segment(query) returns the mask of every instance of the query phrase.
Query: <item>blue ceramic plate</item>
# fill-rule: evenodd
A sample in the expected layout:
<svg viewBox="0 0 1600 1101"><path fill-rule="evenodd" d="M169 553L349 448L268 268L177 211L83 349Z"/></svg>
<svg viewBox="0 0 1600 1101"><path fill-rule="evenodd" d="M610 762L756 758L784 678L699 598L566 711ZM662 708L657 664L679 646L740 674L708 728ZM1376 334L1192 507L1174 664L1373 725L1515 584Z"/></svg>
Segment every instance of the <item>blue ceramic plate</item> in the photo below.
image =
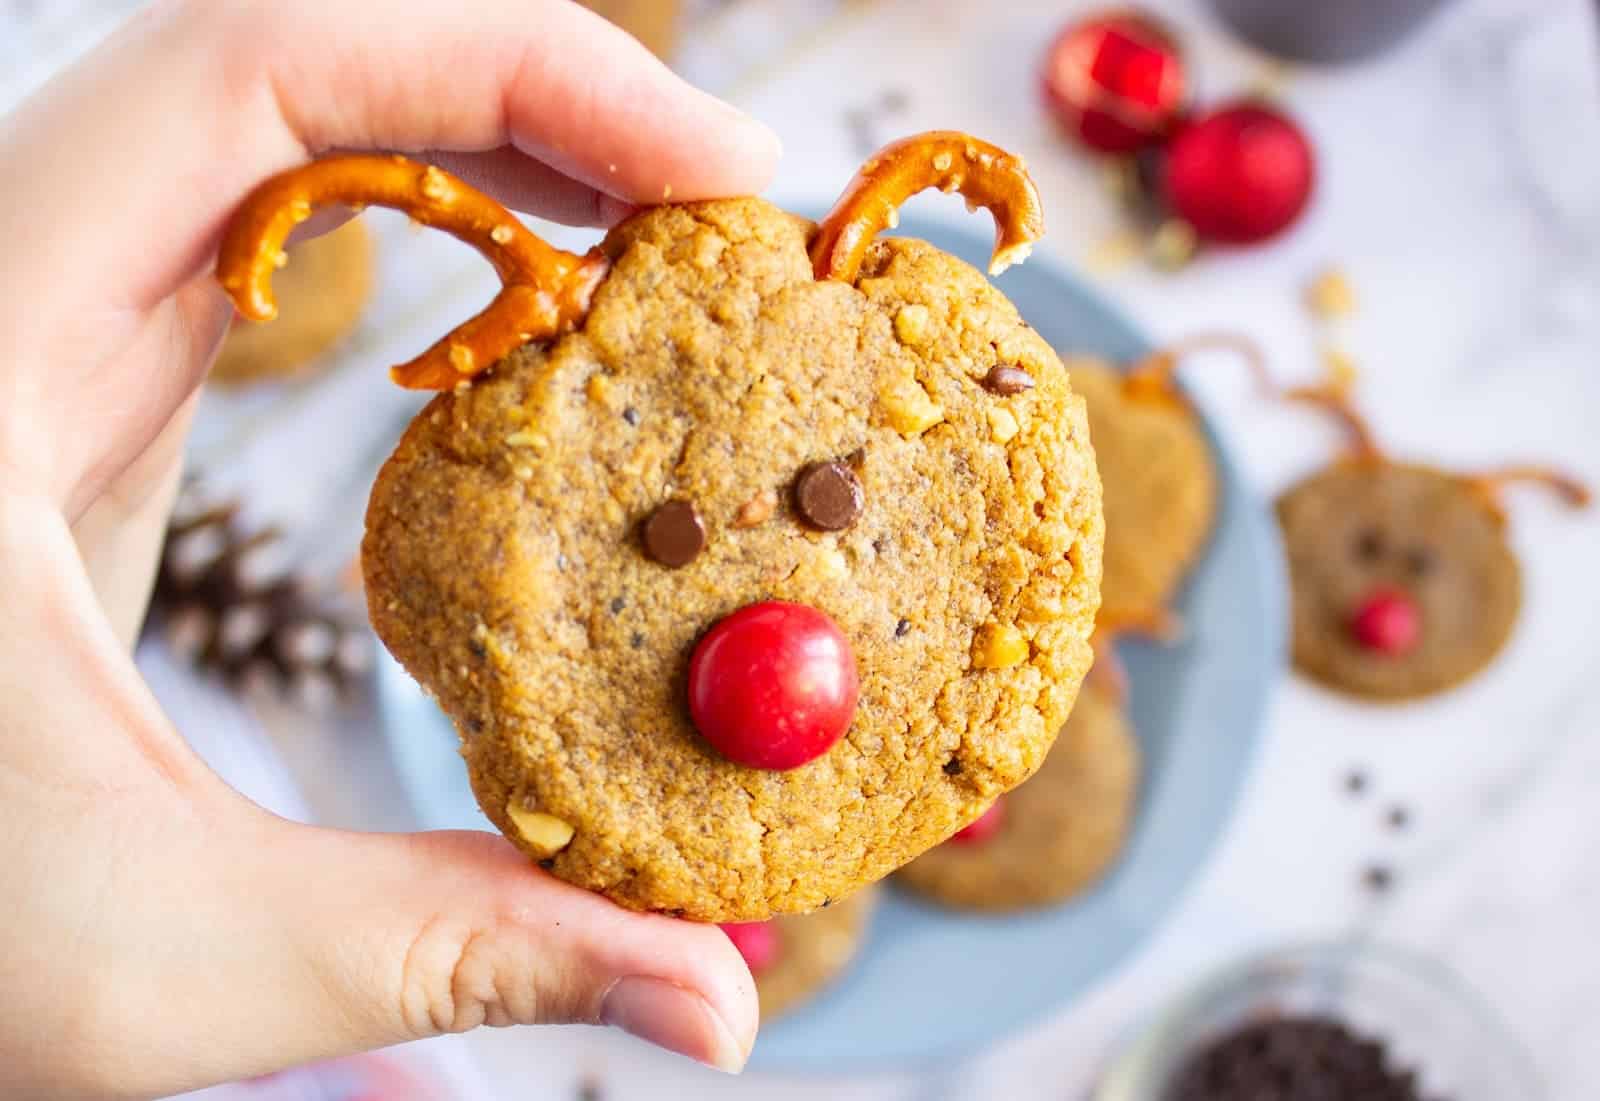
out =
<svg viewBox="0 0 1600 1101"><path fill-rule="evenodd" d="M877 911L861 958L843 981L816 1001L763 1029L751 1065L764 1069L831 1074L930 1065L971 1052L1059 1009L1117 968L1171 911L1223 832L1253 756L1270 690L1283 665L1285 585L1275 535L1263 503L1250 494L1233 462L1213 434L1221 491L1216 531L1178 606L1189 630L1183 643L1166 648L1128 643L1122 649L1132 685L1132 716L1145 753L1146 770L1133 837L1117 868L1098 888L1061 908L1022 917L983 918L942 911L891 891ZM379 676L386 726L397 764L424 827L483 828L449 724L396 665L386 661ZM1029 322L1063 354L1092 353L1126 364L1150 349L1145 339L1083 283L1040 258L1005 273L999 284ZM908 219L901 228L983 267L990 245L989 237Z"/></svg>

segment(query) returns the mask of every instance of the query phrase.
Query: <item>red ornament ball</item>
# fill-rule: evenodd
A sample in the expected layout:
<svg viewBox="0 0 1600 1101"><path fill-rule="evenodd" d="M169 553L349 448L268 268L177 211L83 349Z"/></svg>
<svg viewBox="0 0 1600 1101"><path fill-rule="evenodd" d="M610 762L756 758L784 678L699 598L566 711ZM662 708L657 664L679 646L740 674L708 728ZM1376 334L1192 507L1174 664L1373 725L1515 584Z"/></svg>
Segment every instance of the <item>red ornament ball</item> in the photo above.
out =
<svg viewBox="0 0 1600 1101"><path fill-rule="evenodd" d="M688 701L692 720L703 737L727 759L747 767L771 770L792 769L820 757L839 740L851 723L859 692L859 678L849 642L834 621L821 611L795 603L765 602L745 607L720 620L695 647L688 670Z"/></svg>
<svg viewBox="0 0 1600 1101"><path fill-rule="evenodd" d="M966 845L975 845L988 841L998 833L1004 821L1005 815L1003 799L997 799L985 812L951 837L951 842Z"/></svg>
<svg viewBox="0 0 1600 1101"><path fill-rule="evenodd" d="M1183 127L1168 145L1164 173L1164 194L1172 210L1192 226L1200 238L1223 243L1244 244L1262 241L1284 231L1300 217L1312 193L1315 175L1315 156L1305 135L1294 121L1269 107L1253 103L1236 103L1210 112Z"/></svg>
<svg viewBox="0 0 1600 1101"><path fill-rule="evenodd" d="M1353 638L1364 648L1385 656L1402 656L1415 649L1421 637L1421 617L1417 604L1409 595L1399 589L1381 589L1371 594L1352 616L1349 626Z"/></svg>
<svg viewBox="0 0 1600 1101"><path fill-rule="evenodd" d="M1131 153L1169 134L1183 107L1188 87L1183 62L1174 38L1156 21L1131 11L1114 11L1098 15L1068 26L1050 46L1041 76L1045 100L1065 130L1091 149L1107 153Z"/></svg>
<svg viewBox="0 0 1600 1101"><path fill-rule="evenodd" d="M752 974L759 974L773 965L778 958L780 947L778 932L772 921L745 923L728 923L720 926L744 959Z"/></svg>

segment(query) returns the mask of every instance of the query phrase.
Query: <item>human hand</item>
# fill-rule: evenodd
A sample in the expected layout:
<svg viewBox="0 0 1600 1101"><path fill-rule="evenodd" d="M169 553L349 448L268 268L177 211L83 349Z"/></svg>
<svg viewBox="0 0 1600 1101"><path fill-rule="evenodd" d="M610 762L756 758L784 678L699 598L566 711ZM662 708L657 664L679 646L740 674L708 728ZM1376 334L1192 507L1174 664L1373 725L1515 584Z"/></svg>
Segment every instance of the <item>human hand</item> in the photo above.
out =
<svg viewBox="0 0 1600 1101"><path fill-rule="evenodd" d="M233 314L209 273L222 225L239 199L262 178L331 148L426 152L512 205L574 223L611 223L634 201L753 192L766 183L779 151L766 130L678 81L632 40L567 0L171 2L158 4L0 124L0 317L6 402L0 409L0 582L0 835L7 924L0 936L0 1060L8 1087L27 1097L134 1097L168 1093L322 1057L485 1024L585 1021L613 1024L726 1070L741 1067L755 1035L756 1003L747 969L720 930L626 911L541 873L496 835L455 833L395 837L334 832L281 821L234 793L198 761L160 711L126 653L148 589L193 397Z"/></svg>

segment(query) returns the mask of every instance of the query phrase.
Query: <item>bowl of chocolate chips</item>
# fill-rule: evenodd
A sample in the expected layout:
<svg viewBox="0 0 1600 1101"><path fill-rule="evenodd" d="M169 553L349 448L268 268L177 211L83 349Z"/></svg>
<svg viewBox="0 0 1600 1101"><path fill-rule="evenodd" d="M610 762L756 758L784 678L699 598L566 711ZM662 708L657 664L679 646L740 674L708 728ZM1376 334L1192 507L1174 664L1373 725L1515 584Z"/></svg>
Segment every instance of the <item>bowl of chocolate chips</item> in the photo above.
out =
<svg viewBox="0 0 1600 1101"><path fill-rule="evenodd" d="M1441 964L1405 951L1362 941L1296 946L1231 965L1179 999L1139 1032L1111 1063L1091 1097L1092 1101L1539 1101L1546 1095L1531 1061L1487 1004Z"/></svg>

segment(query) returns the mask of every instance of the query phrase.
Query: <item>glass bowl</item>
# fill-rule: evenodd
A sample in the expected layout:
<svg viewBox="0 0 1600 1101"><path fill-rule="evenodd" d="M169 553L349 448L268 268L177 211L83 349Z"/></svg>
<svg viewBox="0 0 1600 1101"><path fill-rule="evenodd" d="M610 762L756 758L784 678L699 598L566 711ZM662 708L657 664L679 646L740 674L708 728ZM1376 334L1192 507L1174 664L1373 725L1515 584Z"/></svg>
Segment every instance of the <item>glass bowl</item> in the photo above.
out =
<svg viewBox="0 0 1600 1101"><path fill-rule="evenodd" d="M1233 965L1199 985L1142 1029L1111 1063L1090 1096L1090 1101L1162 1101L1175 1074L1197 1050L1241 1024L1271 1016L1313 1015L1338 1019L1360 1034L1383 1042L1393 1065L1417 1072L1422 1097L1444 1101L1542 1101L1546 1093L1532 1062L1488 1006L1443 965L1407 951L1354 941L1289 947Z"/></svg>

